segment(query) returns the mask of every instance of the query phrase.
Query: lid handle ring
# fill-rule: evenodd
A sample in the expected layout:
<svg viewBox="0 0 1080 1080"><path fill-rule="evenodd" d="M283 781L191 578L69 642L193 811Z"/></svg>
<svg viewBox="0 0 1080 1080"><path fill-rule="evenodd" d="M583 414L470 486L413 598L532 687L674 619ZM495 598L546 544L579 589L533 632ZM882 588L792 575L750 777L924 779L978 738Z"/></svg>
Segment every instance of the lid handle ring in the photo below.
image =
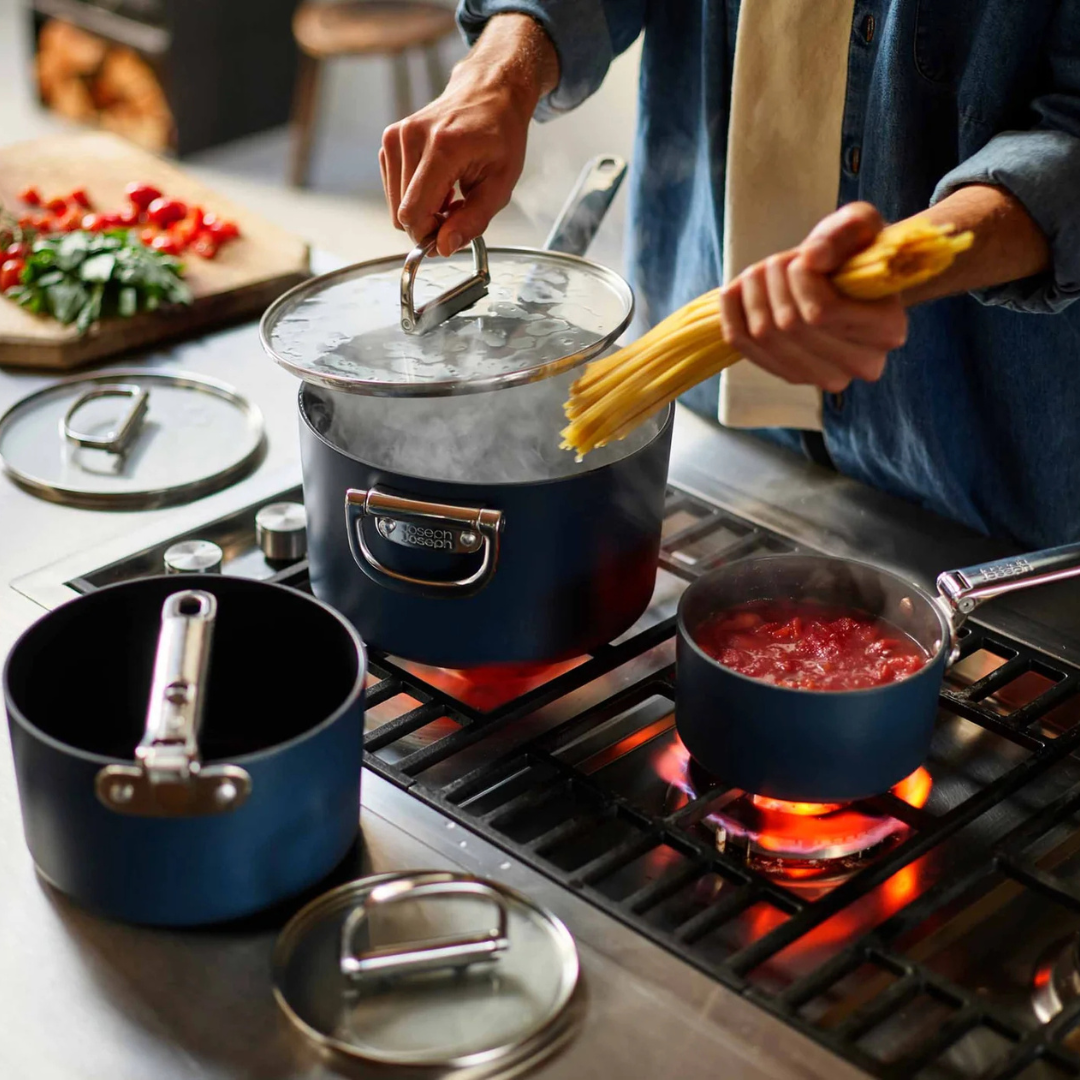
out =
<svg viewBox="0 0 1080 1080"><path fill-rule="evenodd" d="M438 297L417 308L414 301L415 282L420 263L435 250L437 236L436 232L418 244L406 258L401 277L401 327L407 334L418 335L427 333L487 295L490 278L487 249L482 237L477 237L472 241L473 275L449 289Z"/></svg>
<svg viewBox="0 0 1080 1080"><path fill-rule="evenodd" d="M84 448L100 450L115 454L125 454L141 428L149 407L149 391L135 384L119 384L90 389L77 398L67 411L62 421L61 428L64 439ZM102 436L93 436L75 430L71 425L76 414L89 401L109 397L132 398L131 406L114 428Z"/></svg>
<svg viewBox="0 0 1080 1080"><path fill-rule="evenodd" d="M340 946L340 971L353 985L441 970L462 970L476 964L495 961L509 948L507 902L498 890L480 880L424 881L402 878L376 885L349 915L342 926ZM469 896L490 900L497 910L497 924L489 930L471 934L451 935L400 945L357 947L357 938L363 933L369 937L371 918L376 909L388 907L396 903L429 898L455 898Z"/></svg>
<svg viewBox="0 0 1080 1080"><path fill-rule="evenodd" d="M96 776L95 791L100 803L113 812L144 817L185 817L225 812L238 808L251 792L251 777L244 769L231 765L202 766L198 743L209 670L210 649L217 612L217 600L208 592L190 589L170 594L163 605L143 738L135 750L136 765L116 764L103 767Z"/></svg>

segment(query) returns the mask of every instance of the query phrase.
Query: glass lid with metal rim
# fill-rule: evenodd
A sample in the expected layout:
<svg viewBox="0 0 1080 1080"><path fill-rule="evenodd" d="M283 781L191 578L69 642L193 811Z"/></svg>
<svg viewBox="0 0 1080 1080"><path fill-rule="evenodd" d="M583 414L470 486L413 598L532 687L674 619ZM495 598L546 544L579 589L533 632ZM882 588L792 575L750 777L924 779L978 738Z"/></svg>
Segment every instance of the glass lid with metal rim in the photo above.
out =
<svg viewBox="0 0 1080 1080"><path fill-rule="evenodd" d="M224 382L181 372L144 369L115 370L69 379L36 392L16 403L0 419L0 467L15 483L45 500L98 509L137 510L180 504L217 491L245 476L262 460L266 447L263 419L257 407Z"/></svg>
<svg viewBox="0 0 1080 1080"><path fill-rule="evenodd" d="M579 963L574 941L562 922L511 888L470 875L438 870L374 876L341 886L308 904L281 932L273 957L274 993L284 1012L307 1036L325 1047L372 1062L404 1066L461 1069L531 1063L558 1047L573 1027L576 1010L568 1009L578 981Z"/></svg>
<svg viewBox="0 0 1080 1080"><path fill-rule="evenodd" d="M487 248L481 237L448 259L431 258L435 238L429 238L406 257L385 258L352 265L304 282L283 295L265 312L260 329L263 347L275 361L310 384L363 395L417 397L475 393L537 381L586 363L612 345L633 316L633 293L619 274L581 257L618 189L626 164L612 155L600 155L586 166L542 249Z"/></svg>
<svg viewBox="0 0 1080 1080"><path fill-rule="evenodd" d="M415 250L403 264L397 257L354 265L302 283L275 302L264 315L260 332L265 350L281 365L308 382L343 391L378 396L436 396L484 391L543 379L591 359L612 344L628 323L633 309L632 291L616 273L572 254L528 249L486 248L478 238L471 253L424 260L425 246Z"/></svg>

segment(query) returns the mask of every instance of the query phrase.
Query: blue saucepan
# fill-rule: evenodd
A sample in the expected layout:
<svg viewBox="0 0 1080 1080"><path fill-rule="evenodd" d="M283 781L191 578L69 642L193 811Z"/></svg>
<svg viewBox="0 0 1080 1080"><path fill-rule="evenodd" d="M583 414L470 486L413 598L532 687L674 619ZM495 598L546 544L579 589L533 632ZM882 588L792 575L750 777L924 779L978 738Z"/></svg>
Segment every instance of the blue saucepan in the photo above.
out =
<svg viewBox="0 0 1080 1080"><path fill-rule="evenodd" d="M964 618L980 603L1001 594L1080 574L1080 543L940 574L936 596L895 574L858 561L815 555L780 555L739 560L701 576L684 591L678 611L676 727L691 756L711 775L741 790L789 801L830 803L854 800L887 791L921 764L929 751L943 675L956 655L956 632ZM796 600L857 609L888 619L921 645L929 657L924 667L903 679L868 689L825 691L781 687L731 670L706 653L698 643L703 624L715 614L752 600Z"/></svg>
<svg viewBox="0 0 1080 1080"><path fill-rule="evenodd" d="M312 597L274 585L233 578L168 576L118 584L74 600L43 617L19 639L6 662L3 684L26 840L40 875L71 897L99 913L137 923L178 926L210 923L249 914L299 893L328 875L351 849L358 832L366 661L363 646L352 625Z"/></svg>

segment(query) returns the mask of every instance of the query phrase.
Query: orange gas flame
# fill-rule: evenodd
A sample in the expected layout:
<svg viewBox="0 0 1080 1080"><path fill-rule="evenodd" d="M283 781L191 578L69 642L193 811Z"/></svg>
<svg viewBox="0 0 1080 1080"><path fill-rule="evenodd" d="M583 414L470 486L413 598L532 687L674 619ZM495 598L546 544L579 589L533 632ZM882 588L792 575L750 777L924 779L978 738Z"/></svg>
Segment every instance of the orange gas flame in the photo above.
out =
<svg viewBox="0 0 1080 1080"><path fill-rule="evenodd" d="M479 711L489 711L507 703L585 662L589 657L583 656L550 664L503 664L461 669L431 667L410 661L398 660L399 664L427 683Z"/></svg>
<svg viewBox="0 0 1080 1080"><path fill-rule="evenodd" d="M790 802L759 795L752 795L752 801L760 810L773 811L790 815L810 817L816 817L833 812L840 809L842 804L832 803Z"/></svg>

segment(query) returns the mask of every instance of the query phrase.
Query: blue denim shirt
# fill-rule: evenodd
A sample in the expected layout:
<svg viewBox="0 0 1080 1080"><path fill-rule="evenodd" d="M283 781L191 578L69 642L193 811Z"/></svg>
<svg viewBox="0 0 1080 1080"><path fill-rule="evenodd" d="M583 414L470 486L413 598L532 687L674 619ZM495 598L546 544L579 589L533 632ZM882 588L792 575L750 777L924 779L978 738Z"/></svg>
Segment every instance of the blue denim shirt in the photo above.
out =
<svg viewBox="0 0 1080 1080"><path fill-rule="evenodd" d="M1080 540L1080 306L1070 306L1080 293L1080 0L857 0L850 41L838 204L865 198L890 221L909 216L966 183L993 183L1015 194L1050 239L1053 265L1043 276L914 308L908 343L894 352L879 383L855 383L840 397L826 396L823 437L840 471L986 532L1032 546ZM637 141L631 170L628 269L645 321L652 324L720 280L727 126L739 0L461 0L458 19L467 36L474 39L490 15L506 11L526 12L544 25L559 53L562 80L537 113L543 120L575 107L599 86L612 59L644 30ZM716 418L716 380L687 395L690 406Z"/></svg>

